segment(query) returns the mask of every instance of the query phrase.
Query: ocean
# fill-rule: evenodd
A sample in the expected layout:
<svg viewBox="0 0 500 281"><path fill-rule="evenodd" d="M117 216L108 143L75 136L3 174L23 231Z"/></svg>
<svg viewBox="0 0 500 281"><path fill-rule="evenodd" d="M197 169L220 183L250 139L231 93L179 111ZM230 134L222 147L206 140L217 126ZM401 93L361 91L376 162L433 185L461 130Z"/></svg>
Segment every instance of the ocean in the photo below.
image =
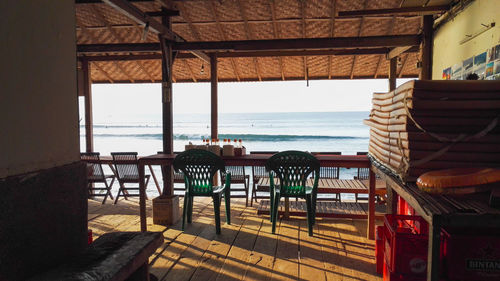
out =
<svg viewBox="0 0 500 281"><path fill-rule="evenodd" d="M252 151L273 151L296 150L315 152L340 152L344 155L352 155L358 152L366 152L368 148L369 130L361 121L369 116L369 112L323 112L299 113L225 113L219 114L219 138L241 139L248 153ZM136 151L140 155L150 155L162 150L162 137L161 116L150 116L144 115L136 117L134 122L107 123L103 122L94 124L94 150L104 155L117 151ZM194 144L202 144L202 139L210 137L210 114L175 114L174 119L174 151L182 151L185 145L190 142ZM340 174L341 178L352 178L356 173L356 169L341 169ZM80 142L81 150L85 151L85 128L81 124L80 129ZM152 181L148 187L148 192L155 196L157 192ZM155 174L161 179L161 173L157 167ZM113 189L118 189L116 184Z"/></svg>

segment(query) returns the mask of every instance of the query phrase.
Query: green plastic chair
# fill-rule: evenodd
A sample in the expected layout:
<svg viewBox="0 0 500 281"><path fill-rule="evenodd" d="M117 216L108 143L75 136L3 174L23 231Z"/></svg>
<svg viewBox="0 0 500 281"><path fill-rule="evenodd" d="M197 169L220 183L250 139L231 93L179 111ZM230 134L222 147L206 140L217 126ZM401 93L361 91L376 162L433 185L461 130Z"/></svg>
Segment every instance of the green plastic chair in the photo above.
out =
<svg viewBox="0 0 500 281"><path fill-rule="evenodd" d="M191 223L193 206L193 197L197 196L202 197L213 197L216 227L216 233L220 234L221 230L220 223L220 208L222 196L225 198L226 218L227 224L230 224L230 190L231 174L227 173L225 185L219 186L213 186L213 180L218 170L225 172L225 166L224 162L220 157L213 153L205 150L191 149L177 155L173 163L174 168L177 172L181 171L184 175L185 185L185 189L182 224L182 230L184 230L186 217L189 224Z"/></svg>
<svg viewBox="0 0 500 281"><path fill-rule="evenodd" d="M266 169L269 173L271 194L270 198L271 210L272 233L275 233L279 204L282 197L304 198L306 200L307 212L307 218L309 230L309 236L313 236L312 228L315 223L317 189L320 170L320 163L312 154L299 151L285 151L273 155L266 163ZM305 186L309 175L314 172L314 181L313 186ZM274 180L275 176L279 178L280 185L275 185Z"/></svg>

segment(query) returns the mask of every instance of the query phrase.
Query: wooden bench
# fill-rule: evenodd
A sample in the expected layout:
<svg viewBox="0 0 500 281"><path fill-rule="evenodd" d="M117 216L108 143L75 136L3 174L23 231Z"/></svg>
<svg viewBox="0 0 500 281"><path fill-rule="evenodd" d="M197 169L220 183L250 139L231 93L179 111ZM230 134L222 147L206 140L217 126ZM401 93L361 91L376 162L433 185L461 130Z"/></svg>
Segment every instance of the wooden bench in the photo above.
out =
<svg viewBox="0 0 500 281"><path fill-rule="evenodd" d="M61 265L45 273L33 277L29 280L35 280L39 281L50 280L66 280L79 281L110 280L117 281L121 280L134 281L144 281L149 280L148 263L149 256L163 243L163 237L161 232L116 232L105 234L98 238L95 242L91 244L87 250L67 263Z"/></svg>

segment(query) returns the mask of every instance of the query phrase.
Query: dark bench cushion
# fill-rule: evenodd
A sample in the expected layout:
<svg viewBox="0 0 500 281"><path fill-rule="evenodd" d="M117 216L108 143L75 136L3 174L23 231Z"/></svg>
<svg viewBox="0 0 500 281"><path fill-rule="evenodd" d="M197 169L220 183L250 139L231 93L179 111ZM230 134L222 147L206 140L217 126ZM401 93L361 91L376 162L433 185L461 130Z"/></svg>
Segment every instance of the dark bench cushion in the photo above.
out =
<svg viewBox="0 0 500 281"><path fill-rule="evenodd" d="M86 163L79 162L27 174L15 176L0 180L0 280L17 281L25 279L54 267L83 252L87 247L87 200L88 192L86 178Z"/></svg>
<svg viewBox="0 0 500 281"><path fill-rule="evenodd" d="M161 232L116 232L102 235L82 254L69 262L58 267L44 274L34 277L30 280L44 281L45 280L77 281L118 280L124 280L147 262L149 257L163 242L163 237Z"/></svg>

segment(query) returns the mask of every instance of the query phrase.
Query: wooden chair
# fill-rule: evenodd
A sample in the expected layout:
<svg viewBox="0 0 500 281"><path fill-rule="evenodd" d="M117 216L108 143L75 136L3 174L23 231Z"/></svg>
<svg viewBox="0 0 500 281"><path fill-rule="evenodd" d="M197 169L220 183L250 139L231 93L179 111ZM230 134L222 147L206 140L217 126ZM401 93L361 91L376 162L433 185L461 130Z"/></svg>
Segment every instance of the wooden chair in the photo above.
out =
<svg viewBox="0 0 500 281"><path fill-rule="evenodd" d="M213 197L216 228L216 233L220 234L221 230L220 223L220 208L222 196L224 195L226 211L226 222L230 225L230 194L231 174L226 172L224 162L220 157L213 153L205 150L191 149L178 154L174 160L173 165L175 170L184 174L186 188L185 190L183 211L182 226L182 230L184 230L186 218L189 224L192 220L193 200L194 196L203 197ZM214 186L214 177L219 170L226 173L225 184L221 186Z"/></svg>
<svg viewBox="0 0 500 281"><path fill-rule="evenodd" d="M81 155L81 161L87 162L88 172L87 178L88 184L88 198L102 196L104 197L102 204L105 203L108 196L113 200L114 199L112 195L111 190L113 184L115 180L115 175L105 175L100 161L100 153L96 152L82 152ZM95 186L95 183L103 183L105 187L99 187ZM96 193L96 191L106 191L103 193ZM111 179L111 181L108 185L108 179Z"/></svg>
<svg viewBox="0 0 500 281"><path fill-rule="evenodd" d="M259 187L258 183L261 178L266 178L268 177L268 173L265 168L264 166L252 166L252 189L250 201L250 206L253 206L253 201L254 199L257 204L257 199L265 199L269 198L269 195L265 196L260 196L256 193L258 192L269 192L269 185L265 186L261 185ZM277 151L253 151L249 153L252 154L275 154L279 152Z"/></svg>
<svg viewBox="0 0 500 281"><path fill-rule="evenodd" d="M339 179L340 172L340 168L338 167L320 167L320 179ZM318 198L318 200L331 200L341 202L341 194L337 193L335 193L333 198ZM341 155L341 152L312 152L313 155L319 155L317 154L328 155Z"/></svg>
<svg viewBox="0 0 500 281"><path fill-rule="evenodd" d="M289 197L302 198L306 200L307 215L307 219L309 231L309 236L313 235L312 227L315 223L316 205L316 201L320 167L320 163L312 154L299 151L285 151L276 154L269 158L265 167L269 171L271 194L271 214L270 218L272 223L272 233L275 234L276 222L278 218L278 211L281 197ZM311 173L314 173L314 179L313 186L306 186L306 182ZM276 185L274 181L274 173L279 180L280 184Z"/></svg>
<svg viewBox="0 0 500 281"><path fill-rule="evenodd" d="M244 166L225 166L226 172L231 174L231 198L246 198L246 206L248 206L249 184L250 176L246 175L245 171ZM221 181L224 181L225 177L225 173L222 171L220 171ZM243 187L234 187L233 183L234 184L243 184ZM244 194L238 194L240 192L244 192ZM233 191L238 192L238 193L233 193Z"/></svg>
<svg viewBox="0 0 500 281"><path fill-rule="evenodd" d="M138 165L137 152L115 152L111 153L113 160L117 177L120 187L114 203L117 203L121 192L123 195L127 200L127 196L131 196L139 197L139 184L140 182ZM145 175L146 180L145 185L145 189L147 186L151 175ZM122 164L117 162L119 161L129 161L134 162L131 164ZM137 187L128 187L124 184L137 184ZM129 193L129 191L137 191L137 193Z"/></svg>

